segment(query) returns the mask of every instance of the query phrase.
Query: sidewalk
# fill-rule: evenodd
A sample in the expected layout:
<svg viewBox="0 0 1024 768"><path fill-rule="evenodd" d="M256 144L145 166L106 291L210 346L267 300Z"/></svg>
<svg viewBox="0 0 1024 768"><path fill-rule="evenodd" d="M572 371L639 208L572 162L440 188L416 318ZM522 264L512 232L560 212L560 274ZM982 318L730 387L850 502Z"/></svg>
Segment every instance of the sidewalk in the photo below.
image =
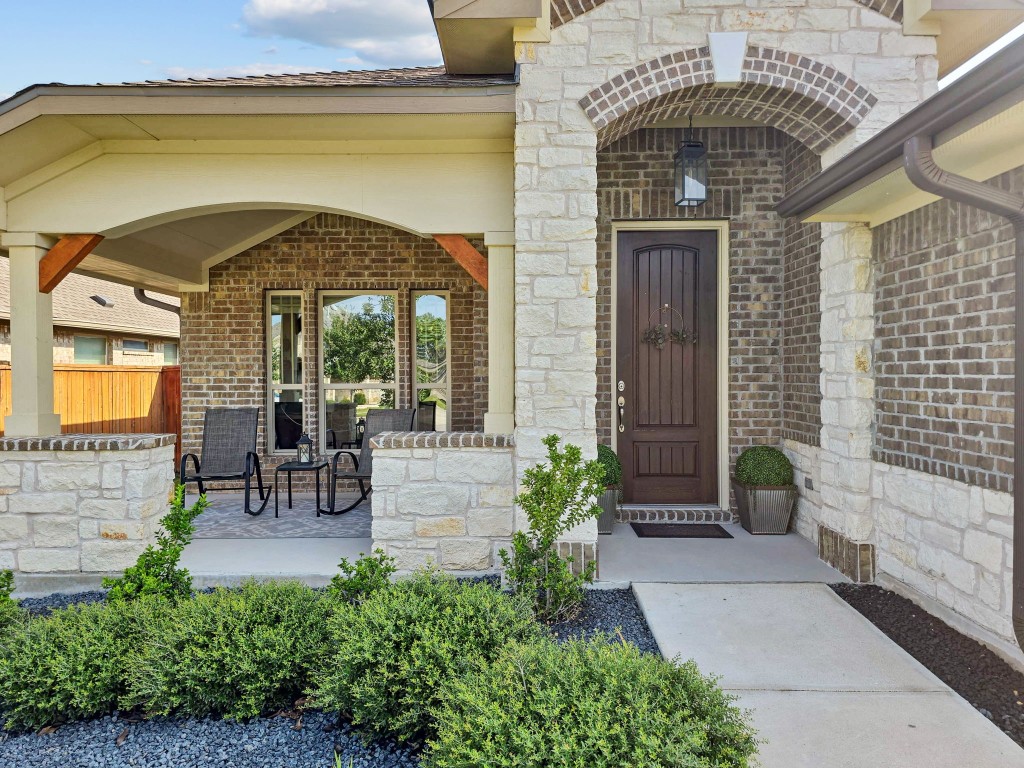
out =
<svg viewBox="0 0 1024 768"><path fill-rule="evenodd" d="M665 657L693 658L705 673L720 676L723 687L738 697L740 706L750 709L761 740L760 765L770 768L1024 768L1024 751L1002 732L823 584L690 584L634 583L633 590Z"/></svg>

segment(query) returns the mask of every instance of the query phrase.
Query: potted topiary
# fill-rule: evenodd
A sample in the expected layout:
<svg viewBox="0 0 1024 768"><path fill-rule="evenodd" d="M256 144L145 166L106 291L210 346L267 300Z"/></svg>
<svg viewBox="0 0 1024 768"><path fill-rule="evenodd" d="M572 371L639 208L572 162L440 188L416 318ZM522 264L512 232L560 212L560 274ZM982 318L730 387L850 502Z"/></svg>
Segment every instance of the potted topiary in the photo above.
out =
<svg viewBox="0 0 1024 768"><path fill-rule="evenodd" d="M732 485L736 498L741 524L751 534L786 534L797 496L797 489L793 482L793 467L787 456L779 449L767 446L754 446L743 451L737 460Z"/></svg>
<svg viewBox="0 0 1024 768"><path fill-rule="evenodd" d="M598 519L598 534L611 534L615 523L622 473L621 464L616 454L608 445L598 445L598 460L603 466L605 473L604 478L605 492L597 499L602 511Z"/></svg>

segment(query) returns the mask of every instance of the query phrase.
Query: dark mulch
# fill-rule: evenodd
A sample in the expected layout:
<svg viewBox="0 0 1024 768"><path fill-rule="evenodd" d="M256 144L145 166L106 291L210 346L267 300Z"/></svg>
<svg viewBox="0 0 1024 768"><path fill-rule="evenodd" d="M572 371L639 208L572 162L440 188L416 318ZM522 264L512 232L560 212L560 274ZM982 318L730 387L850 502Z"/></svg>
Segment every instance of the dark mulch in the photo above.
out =
<svg viewBox="0 0 1024 768"><path fill-rule="evenodd" d="M1016 742L1024 748L1024 675L982 644L962 634L908 600L892 592L870 585L837 584L832 586L835 592L888 636L999 727Z"/></svg>
<svg viewBox="0 0 1024 768"><path fill-rule="evenodd" d="M556 623L550 626L551 633L559 640L591 636L597 633L608 635L614 639L632 643L647 653L660 654L657 643L636 601L631 589L587 589L584 606L578 616L569 621Z"/></svg>

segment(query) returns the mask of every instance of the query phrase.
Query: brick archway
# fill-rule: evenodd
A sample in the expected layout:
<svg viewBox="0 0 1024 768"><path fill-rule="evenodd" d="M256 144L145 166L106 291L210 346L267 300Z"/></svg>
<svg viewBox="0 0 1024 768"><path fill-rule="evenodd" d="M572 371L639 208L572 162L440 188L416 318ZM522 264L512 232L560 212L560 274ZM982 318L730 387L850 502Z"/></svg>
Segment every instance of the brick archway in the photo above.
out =
<svg viewBox="0 0 1024 768"><path fill-rule="evenodd" d="M605 3L607 0L551 0L551 23L553 29L563 25ZM854 0L860 4L894 21L901 22L903 17L903 0Z"/></svg>
<svg viewBox="0 0 1024 768"><path fill-rule="evenodd" d="M832 145L860 123L877 101L876 97L852 79L830 66L804 56L766 47L748 46L743 65L740 85L735 87L716 86L710 50L706 46L673 53L634 67L589 92L579 103L598 130L598 147L603 147L637 129L653 122L685 116L714 115L748 118L779 128L818 153Z"/></svg>

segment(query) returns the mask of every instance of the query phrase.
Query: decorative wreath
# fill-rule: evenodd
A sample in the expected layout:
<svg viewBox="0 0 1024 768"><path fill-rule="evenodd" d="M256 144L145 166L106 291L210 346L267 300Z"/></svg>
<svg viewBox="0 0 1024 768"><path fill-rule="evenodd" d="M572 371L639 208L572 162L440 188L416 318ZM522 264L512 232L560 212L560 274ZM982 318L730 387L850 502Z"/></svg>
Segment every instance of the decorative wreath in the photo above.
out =
<svg viewBox="0 0 1024 768"><path fill-rule="evenodd" d="M641 339L643 343L651 345L661 350L669 340L680 345L688 343L696 344L697 340L696 332L681 328L673 330L671 315L668 323L653 323L654 317L668 310L678 318L682 325L682 317L680 312L666 304L650 314L649 321L649 326L642 335Z"/></svg>

